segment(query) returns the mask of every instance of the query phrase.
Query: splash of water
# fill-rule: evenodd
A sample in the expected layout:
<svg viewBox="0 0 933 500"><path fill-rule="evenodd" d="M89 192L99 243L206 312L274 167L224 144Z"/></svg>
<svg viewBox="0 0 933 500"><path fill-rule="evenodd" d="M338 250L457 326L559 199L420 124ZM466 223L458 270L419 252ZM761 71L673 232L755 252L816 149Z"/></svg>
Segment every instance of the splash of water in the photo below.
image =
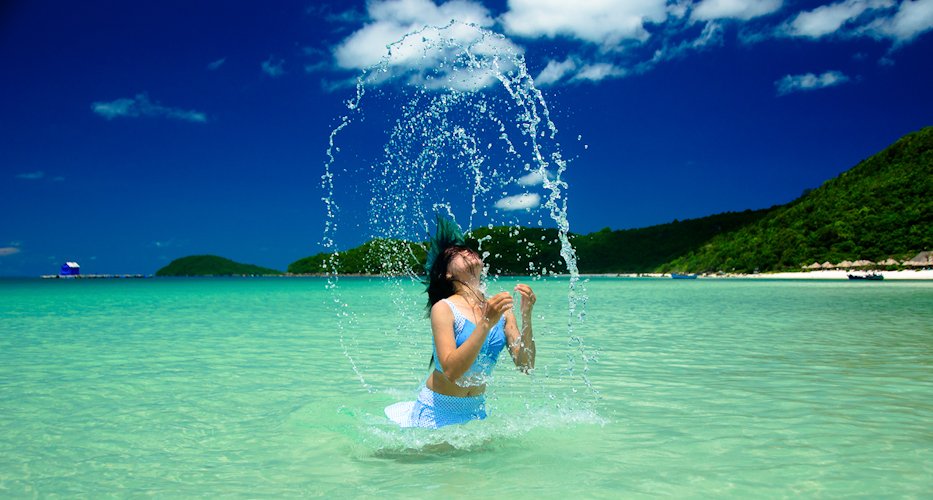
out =
<svg viewBox="0 0 933 500"><path fill-rule="evenodd" d="M586 294L579 276L567 216L567 183L562 179L568 165L557 140L558 132L543 96L528 73L522 53L503 36L474 25L452 21L447 26L420 29L387 46L387 55L377 64L363 71L357 79L355 96L346 102L347 111L331 131L322 183L326 213L323 246L331 254L324 264L338 321L340 341L356 375L367 390L374 391L354 354L360 352L356 332L361 320L340 294L340 276L347 258L338 251L338 228L351 237L368 236L372 241L367 268L371 273L394 277L398 282L419 282L423 248L415 243L427 240L435 213L443 212L457 220L476 241L487 264L485 274L494 284L502 273L489 264L510 257L534 280L557 274L568 276L567 365L563 370L569 378L580 377L591 392L596 394L587 374L592 357L574 326L584 319ZM402 332L424 332L419 306L412 303L408 287L388 287L399 316L399 342L406 338ZM505 255L496 240L505 237L525 244L515 255ZM542 249L558 247L559 260L541 263ZM373 147L374 137L386 137L381 147ZM339 144L351 146L344 152Z"/></svg>

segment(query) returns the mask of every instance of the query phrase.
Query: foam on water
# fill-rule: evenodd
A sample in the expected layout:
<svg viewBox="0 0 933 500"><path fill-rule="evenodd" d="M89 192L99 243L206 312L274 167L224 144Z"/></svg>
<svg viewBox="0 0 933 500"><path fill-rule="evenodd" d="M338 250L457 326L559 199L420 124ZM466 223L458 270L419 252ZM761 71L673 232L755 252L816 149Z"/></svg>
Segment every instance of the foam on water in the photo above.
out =
<svg viewBox="0 0 933 500"><path fill-rule="evenodd" d="M609 422L591 409L572 410L557 412L542 408L515 412L495 412L485 420L449 426L438 429L401 428L376 417L371 418L370 425L363 430L364 454L382 458L401 459L410 459L414 457L479 450L494 447L500 443L507 442L539 430L554 429L574 424L604 425Z"/></svg>
<svg viewBox="0 0 933 500"><path fill-rule="evenodd" d="M334 310L339 318L339 340L352 369L368 392L383 392L391 387L373 385L370 375L385 368L358 360L367 343L355 333L371 314L398 316L398 325L392 333L398 345L415 346L430 338L430 327L424 319L422 298L411 295L411 284L421 281L419 248L405 242L425 242L433 230L434 215L440 212L453 218L468 232L506 226L510 237L518 237L522 227L555 227L556 239L518 239L528 247L518 255L534 281L554 275L567 275L566 366L545 375L578 381L569 385L568 393L579 399L578 386L593 400L597 396L587 374L594 355L573 329L585 316L585 292L578 273L575 252L569 240L565 171L568 165L558 141L558 131L543 96L528 73L522 53L503 36L474 25L452 21L447 26L420 29L387 46L386 56L358 77L354 94L330 135L322 184L327 215L322 243L331 254L325 265ZM385 288L394 310L361 310L339 285L343 254L336 250L367 240L373 240L367 262L371 273L391 276ZM542 244L558 246L562 265L536 266L534 259ZM411 378L422 377L429 350L410 361ZM499 292L499 276L490 270L487 262L486 276L490 293ZM488 259L492 234L477 238L481 255ZM458 430L451 430L444 442L460 442ZM471 426L467 442L482 439ZM537 316L558 314L557 310L536 311Z"/></svg>

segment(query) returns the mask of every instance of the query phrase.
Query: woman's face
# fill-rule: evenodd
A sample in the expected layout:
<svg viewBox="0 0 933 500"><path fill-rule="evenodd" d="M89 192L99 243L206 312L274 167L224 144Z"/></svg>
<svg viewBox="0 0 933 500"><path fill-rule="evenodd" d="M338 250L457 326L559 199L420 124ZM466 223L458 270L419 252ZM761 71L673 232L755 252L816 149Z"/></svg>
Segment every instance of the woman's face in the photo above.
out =
<svg viewBox="0 0 933 500"><path fill-rule="evenodd" d="M452 279L461 281L466 283L479 282L483 267L483 262L475 252L468 251L464 250L454 255L448 266L448 271Z"/></svg>

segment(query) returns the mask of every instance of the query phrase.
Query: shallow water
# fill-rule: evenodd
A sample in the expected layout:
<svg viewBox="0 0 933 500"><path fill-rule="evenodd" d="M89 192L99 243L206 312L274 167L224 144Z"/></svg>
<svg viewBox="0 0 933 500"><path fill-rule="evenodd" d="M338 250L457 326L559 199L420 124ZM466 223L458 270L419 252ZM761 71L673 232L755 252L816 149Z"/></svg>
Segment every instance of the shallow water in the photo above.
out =
<svg viewBox="0 0 933 500"><path fill-rule="evenodd" d="M154 279L95 281L0 280L0 497L98 495L363 496L447 495L592 496L926 496L933 485L933 282L889 283L593 279L588 285L587 321L575 329L586 342L593 392L566 369L576 347L566 339L567 281L533 282L540 299L537 306L538 371L532 378L507 369L504 357L490 388L490 419L438 431L395 428L382 415L383 406L415 396L430 356L428 325L401 328L397 311L410 305L415 316L424 297L417 286L394 288L381 280L341 279L341 295L359 316L341 344L337 317L321 279ZM353 371L344 348L354 360L365 385ZM504 279L492 287L512 288Z"/></svg>

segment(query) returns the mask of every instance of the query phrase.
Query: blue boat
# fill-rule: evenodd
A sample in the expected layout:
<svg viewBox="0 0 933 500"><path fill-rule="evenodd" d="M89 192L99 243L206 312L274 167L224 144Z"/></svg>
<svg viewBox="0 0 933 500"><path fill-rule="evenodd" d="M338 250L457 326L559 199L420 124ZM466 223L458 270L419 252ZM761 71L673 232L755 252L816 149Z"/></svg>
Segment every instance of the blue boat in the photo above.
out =
<svg viewBox="0 0 933 500"><path fill-rule="evenodd" d="M674 279L696 279L698 275L696 274L687 274L675 273L671 273L671 278Z"/></svg>

